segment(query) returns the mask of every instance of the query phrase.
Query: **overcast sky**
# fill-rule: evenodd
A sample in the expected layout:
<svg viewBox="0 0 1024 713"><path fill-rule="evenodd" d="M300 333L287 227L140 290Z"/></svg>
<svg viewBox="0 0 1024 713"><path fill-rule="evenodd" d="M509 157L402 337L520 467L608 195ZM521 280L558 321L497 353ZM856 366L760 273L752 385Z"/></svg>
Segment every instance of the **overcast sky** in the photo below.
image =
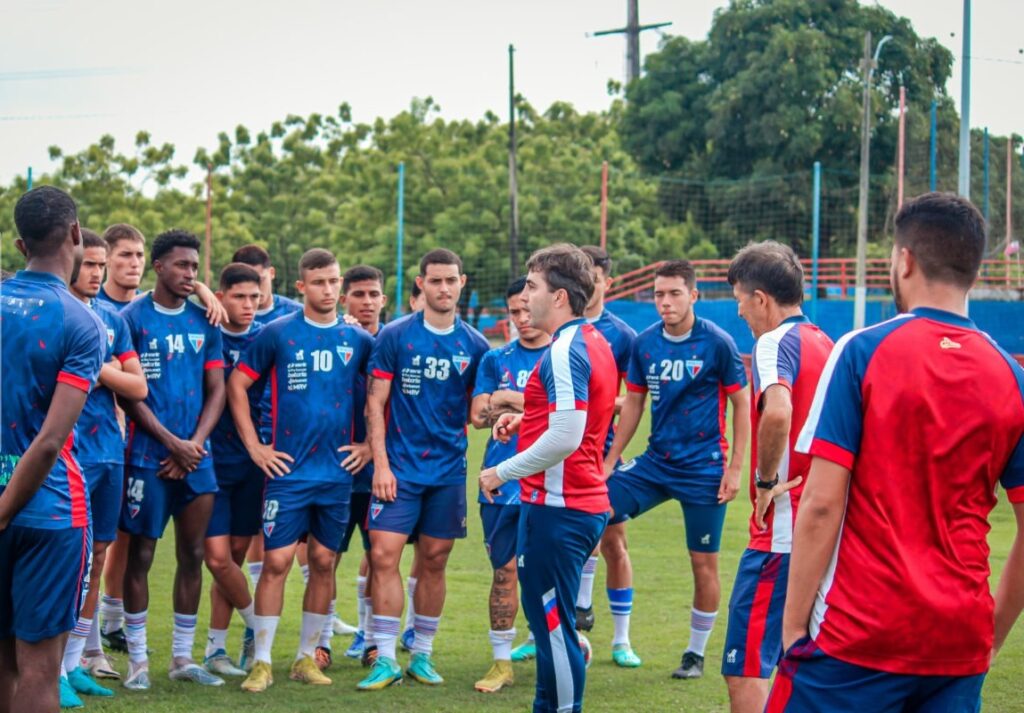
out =
<svg viewBox="0 0 1024 713"><path fill-rule="evenodd" d="M178 0L156 3L121 0L8 0L4 5L0 47L0 182L33 166L37 174L53 169L46 148L53 143L74 153L109 132L126 151L138 129L151 131L154 141L175 143L179 162L190 164L197 146L214 147L217 133L242 124L259 131L287 114L334 113L342 100L351 103L357 121L392 115L407 107L412 97L434 96L445 117L478 119L488 108L504 116L507 111L507 44L516 44L516 89L541 110L555 100L567 100L583 111L607 106L606 80L623 78L625 42L621 36L588 38L585 33L624 25L626 0L335 0L330 2L249 0ZM974 2L972 124L999 133L1024 132L1024 62L1018 0ZM919 35L934 36L952 50L956 59L949 89L959 106L962 0L888 0L882 4L911 19ZM667 32L697 39L706 36L715 9L725 3L714 0L640 0L641 22L672 21ZM655 31L643 33L642 52L656 50L660 37Z"/></svg>

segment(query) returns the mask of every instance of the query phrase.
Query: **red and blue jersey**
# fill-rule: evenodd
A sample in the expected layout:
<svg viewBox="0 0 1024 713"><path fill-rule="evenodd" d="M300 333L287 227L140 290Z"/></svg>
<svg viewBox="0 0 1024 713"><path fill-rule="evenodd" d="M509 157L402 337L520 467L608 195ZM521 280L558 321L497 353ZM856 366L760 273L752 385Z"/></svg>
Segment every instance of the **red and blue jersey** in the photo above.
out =
<svg viewBox="0 0 1024 713"><path fill-rule="evenodd" d="M254 324L259 325L264 325L279 318L303 311L303 304L285 296L274 294L272 297L272 304L268 307L257 311L254 318Z"/></svg>
<svg viewBox="0 0 1024 713"><path fill-rule="evenodd" d="M532 349L523 346L519 339L508 344L491 350L483 356L476 376L473 397L483 394L491 394L499 390L508 390L522 393L535 366L547 347ZM513 436L506 445L492 437L488 439L483 461L483 468L493 467L515 455L517 451L518 436ZM493 502L500 505L520 504L520 488L518 483L510 482L502 485L497 494L492 494ZM479 503L489 502L480 493Z"/></svg>
<svg viewBox="0 0 1024 713"><path fill-rule="evenodd" d="M698 317L689 333L677 337L667 334L661 321L643 331L634 343L627 379L627 390L635 392L649 392L652 420L646 455L667 472L682 476L706 474L716 489L728 459L728 444L725 419L728 395L745 387L747 382L745 368L733 339L715 324Z"/></svg>
<svg viewBox="0 0 1024 713"><path fill-rule="evenodd" d="M479 364L490 345L479 332L458 318L449 329L439 330L429 325L421 312L394 321L383 327L377 338L370 364L370 373L374 378L392 381L388 410L386 442L389 465L398 480L429 486L449 485L464 482L466 475L467 424L472 390Z"/></svg>
<svg viewBox="0 0 1024 713"><path fill-rule="evenodd" d="M347 454L337 449L353 442L356 396L359 379L365 372L373 342L372 337L360 327L349 325L338 319L328 324L317 323L298 312L266 324L236 367L255 381L264 376L270 380L271 402L271 442L275 449L289 454L295 461L289 464L291 473L283 477L289 481L318 482L341 482L352 477L341 465Z"/></svg>
<svg viewBox="0 0 1024 713"><path fill-rule="evenodd" d="M76 459L82 464L123 464L125 447L121 427L118 423L114 393L98 383L88 397L77 425ZM109 304L93 299L89 306L102 322L105 330L105 345L104 362L116 359L123 363L138 356L135 350L127 324L115 308Z"/></svg>
<svg viewBox="0 0 1024 713"><path fill-rule="evenodd" d="M0 339L3 361L8 371L0 387L0 412L3 420L0 429L0 493L6 488L18 462L40 432L58 382L88 393L98 377L107 344L106 329L95 313L70 293L62 280L53 274L30 271L21 271L0 285ZM20 526L49 529L86 527L89 522L88 496L81 471L73 455L75 434L73 430L43 484L24 507L14 516L13 523Z"/></svg>
<svg viewBox="0 0 1024 713"><path fill-rule="evenodd" d="M127 323L147 381L148 393L145 403L164 427L179 439L190 439L196 430L205 400L205 370L224 368L221 332L207 322L204 310L186 299L179 308L169 309L156 303L151 293L134 301L120 312ZM130 428L128 447L128 465L157 470L169 452L155 437L133 423ZM202 464L209 465L207 455ZM208 441L204 446L209 451Z"/></svg>
<svg viewBox="0 0 1024 713"><path fill-rule="evenodd" d="M212 454L215 466L244 463L248 463L250 459L248 452L241 440L233 419L230 408L226 406L211 435ZM225 382L253 343L261 330L261 326L253 322L244 332L236 333L221 328L223 349L224 374ZM254 425L260 424L260 403L266 387L266 379L261 378L248 389L250 416Z"/></svg>
<svg viewBox="0 0 1024 713"><path fill-rule="evenodd" d="M801 495L810 469L811 456L794 451L797 439L806 421L819 379L833 346L832 340L803 314L786 319L775 329L762 335L756 342L752 356L752 445L749 496L752 504L756 504L757 433L763 404L762 396L769 387L778 385L790 390L792 409L788 444L778 469L779 481L786 482L802 476L804 482L775 498L765 517L766 530L758 528L753 512L749 524L750 540L748 548L765 552L786 553L791 552L793 528ZM770 481L773 474L765 473L763 477Z"/></svg>
<svg viewBox="0 0 1024 713"><path fill-rule="evenodd" d="M940 310L921 308L843 337L837 344L825 367L796 450L839 464L851 471L846 507L836 547L817 594L810 622L810 635L826 654L849 663L898 674L957 676L977 675L988 670L994 637L994 605L989 586L988 516L996 502L996 485L1001 482L1011 502L1024 502L1024 371L968 319Z"/></svg>
<svg viewBox="0 0 1024 713"><path fill-rule="evenodd" d="M605 308L599 317L588 321L603 335L608 342L614 356L620 385L627 377L632 350L637 334L634 329L621 319ZM614 439L615 429L614 418L608 431L604 448L606 453L610 448Z"/></svg>
<svg viewBox="0 0 1024 713"><path fill-rule="evenodd" d="M533 504L567 508L594 514L607 513L610 507L603 465L605 439L614 411L619 379L614 357L608 342L594 326L580 319L567 322L554 333L552 343L537 363L524 388L524 414L519 428L518 451L525 451L548 429L550 413L557 411L586 411L585 433L579 448L561 462L541 473L537 473L520 480L522 501Z"/></svg>

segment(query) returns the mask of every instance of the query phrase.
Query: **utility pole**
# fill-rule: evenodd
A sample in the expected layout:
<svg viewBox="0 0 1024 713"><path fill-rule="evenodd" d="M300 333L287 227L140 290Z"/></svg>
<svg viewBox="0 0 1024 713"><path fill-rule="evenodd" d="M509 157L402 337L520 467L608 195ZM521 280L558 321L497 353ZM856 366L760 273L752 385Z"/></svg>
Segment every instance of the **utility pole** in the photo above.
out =
<svg viewBox="0 0 1024 713"><path fill-rule="evenodd" d="M510 265L510 280L514 280L520 272L518 254L518 239L519 227L518 212L517 179L515 103L514 76L514 47L511 43L508 48L509 62L509 178L510 212L509 247Z"/></svg>
<svg viewBox="0 0 1024 713"><path fill-rule="evenodd" d="M963 7L963 27L962 50L961 116L959 146L959 160L958 193L965 198L970 198L970 88L971 62L971 0L964 0Z"/></svg>
<svg viewBox="0 0 1024 713"><path fill-rule="evenodd" d="M206 205L205 228L204 267L204 278L207 285L211 285L211 263L212 241L212 176L213 166L209 162L207 166L208 170L206 185Z"/></svg>
<svg viewBox="0 0 1024 713"><path fill-rule="evenodd" d="M618 34L625 34L627 42L626 59L626 86L640 76L641 70L640 35L642 31L670 26L672 22L666 22L643 25L639 22L638 0L627 0L627 23L625 27L609 30L598 31L588 35L594 37Z"/></svg>

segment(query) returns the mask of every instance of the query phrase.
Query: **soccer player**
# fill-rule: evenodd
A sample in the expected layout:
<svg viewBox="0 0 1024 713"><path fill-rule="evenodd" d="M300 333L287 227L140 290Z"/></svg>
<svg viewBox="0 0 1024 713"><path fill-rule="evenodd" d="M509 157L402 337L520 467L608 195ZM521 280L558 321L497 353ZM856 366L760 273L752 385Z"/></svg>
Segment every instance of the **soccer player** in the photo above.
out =
<svg viewBox="0 0 1024 713"><path fill-rule="evenodd" d="M124 441L115 408L115 395L134 400L145 399L149 390L126 323L113 307L95 299L101 285L107 260L107 243L94 232L82 228L83 258L70 283L70 292L91 308L104 324L105 342L104 363L99 375L99 383L89 396L77 425L77 458L89 491L93 538L93 551L89 586L78 620L68 639L64 655L66 678L61 681L62 704L83 705L75 694L110 696L114 693L93 681L93 673L109 678L120 678L109 659L103 652L94 616L106 549L116 536L123 487L124 463Z"/></svg>
<svg viewBox="0 0 1024 713"><path fill-rule="evenodd" d="M655 271L654 298L661 320L642 332L634 343L627 380L627 397L620 414L618 430L605 460L605 472L612 474L607 485L614 513L601 544L608 568L608 594L614 625L612 660L621 667L641 666L628 638L632 601L632 570L626 545L624 523L671 499L681 503L694 583L690 639L673 678L694 678L702 676L706 644L716 619L721 591L718 573L718 555L727 503L736 496L750 431L749 400L745 370L733 339L716 325L695 315L693 306L698 298L694 268L686 260L669 260ZM651 432L645 452L629 462L615 467L624 449L636 432L649 391L651 395ZM726 404L732 405L732 452L724 432Z"/></svg>
<svg viewBox="0 0 1024 713"><path fill-rule="evenodd" d="M273 284L276 277L276 271L272 265L269 253L264 248L251 243L236 250L232 258L232 262L246 264L253 268L260 275L260 282L261 296L255 319L257 324L265 324L278 318L302 311L302 304L288 297L273 292Z"/></svg>
<svg viewBox="0 0 1024 713"><path fill-rule="evenodd" d="M132 690L148 690L150 684L146 629L149 600L148 575L158 543L170 518L174 518L177 567L174 584L174 625L170 679L222 686L223 681L194 662L192 656L197 612L201 595L204 542L217 485L207 441L222 412L225 400L221 332L208 324L202 309L190 302L199 266L199 239L187 232L173 229L158 236L152 246L151 263L157 278L153 292L132 302L122 313L128 324L148 382L149 393L144 402L125 402L125 413L131 419L126 490L119 527L130 535L125 580L125 619L130 670L123 686Z"/></svg>
<svg viewBox="0 0 1024 713"><path fill-rule="evenodd" d="M482 493L489 503L504 484L519 480L522 504L518 526L516 554L523 609L537 643L537 677L534 711L581 711L585 680L585 663L575 626L575 602L584 563L597 545L608 519L609 503L602 463L604 445L614 410L618 381L613 354L602 334L582 317L593 290L592 261L580 248L562 244L536 251L527 263L527 303L531 326L552 335L552 343L530 374L524 392L524 413L500 415L493 432L498 441L507 442L518 432L518 455L482 471L479 480Z"/></svg>
<svg viewBox="0 0 1024 713"><path fill-rule="evenodd" d="M411 288L409 300L409 307L411 312L414 313L422 311L425 306L422 290L418 283L414 282Z"/></svg>
<svg viewBox="0 0 1024 713"><path fill-rule="evenodd" d="M96 296L99 301L108 303L116 309L121 310L133 301L139 293L139 288L145 265L145 238L141 232L131 225L120 223L109 226L102 236L108 246L107 277Z"/></svg>
<svg viewBox="0 0 1024 713"><path fill-rule="evenodd" d="M415 595L415 639L407 674L427 686L444 683L431 662L432 647L445 599L445 567L455 539L466 536L466 425L469 416L470 394L480 359L490 346L482 335L459 318L456 309L465 278L460 257L447 249L435 249L423 256L416 282L423 291L425 310L385 325L376 341L370 365L366 417L374 465L370 511L373 629L378 655L369 676L357 685L360 690L379 690L403 679L395 655L403 598L399 567L402 551L410 534L418 533L418 549L422 563Z"/></svg>
<svg viewBox="0 0 1024 713"><path fill-rule="evenodd" d="M254 610L247 579L240 568L252 538L260 531L264 482L263 473L253 463L237 432L230 410L225 409L211 436L212 452L217 488L205 542L205 562L212 575L210 622L203 665L211 673L223 676L244 676L254 653ZM260 326L253 322L260 299L260 276L250 265L232 262L221 271L218 295L229 318L221 326L225 375L229 378L231 372L259 334ZM237 609L246 626L242 654L237 668L225 651L232 609ZM262 382L249 390L250 411L257 415L263 388Z"/></svg>
<svg viewBox="0 0 1024 713"><path fill-rule="evenodd" d="M764 710L772 673L781 656L782 612L785 599L793 525L811 458L792 449L807 416L821 372L832 348L832 341L805 317L801 309L805 276L798 259L790 247L770 241L744 247L732 261L727 275L738 304L738 311L756 337L752 358L752 434L750 496L753 508L750 520L750 541L741 559L731 595L722 669L728 686L733 713L759 713Z"/></svg>
<svg viewBox="0 0 1024 713"><path fill-rule="evenodd" d="M229 379L229 404L240 437L253 461L268 477L263 498L264 561L255 596L255 665L242 685L243 690L260 693L272 685L271 650L283 603L284 586L300 538L308 538L309 580L305 590L299 649L290 671L291 679L320 686L332 683L318 668L314 657L334 591L334 564L348 518L352 479L369 458L368 446L353 441L355 393L369 358L373 339L363 330L339 320L337 312L341 278L338 263L330 252L314 247L300 258L297 288L304 296L304 310L266 324ZM271 444L261 443L251 412L248 390L263 377L271 381L273 402Z"/></svg>
<svg viewBox="0 0 1024 713"><path fill-rule="evenodd" d="M22 713L59 710L58 681L65 634L72 629L77 618L90 560L91 537L86 484L74 455L74 425L101 370L107 339L105 326L95 314L68 292L67 285L82 238L74 201L62 191L46 185L25 193L16 203L14 217L19 236L15 245L26 258L26 268L0 286L0 340L3 362L9 369L18 368L17 376L8 373L2 381L0 444L0 710Z"/></svg>
<svg viewBox="0 0 1024 713"><path fill-rule="evenodd" d="M514 624L518 609L515 551L519 514L520 495L518 483L507 483L488 500L482 493L479 497L485 544L493 572L489 601L490 629L489 636L493 651L494 663L485 676L475 684L476 690L492 694L515 681L511 665L512 644L516 634ZM519 278L510 285L506 293L507 314L518 335L516 340L507 345L490 350L485 354L478 370L471 409L471 421L475 427L491 429L503 413L523 413L523 390L535 365L550 342L550 336L531 325L525 297L526 278ZM513 436L507 444L490 438L484 455L483 468L490 468L515 455L517 438Z"/></svg>
<svg viewBox="0 0 1024 713"><path fill-rule="evenodd" d="M979 711L983 679L1024 604L1024 371L966 316L966 300L985 253L986 221L968 200L951 194L929 193L905 203L896 216L890 283L900 316L842 337L828 358L796 450L813 457L795 526L783 623L784 656L767 703L767 711ZM994 506L998 482L1005 488L1018 528L993 601L989 585L988 516Z"/></svg>

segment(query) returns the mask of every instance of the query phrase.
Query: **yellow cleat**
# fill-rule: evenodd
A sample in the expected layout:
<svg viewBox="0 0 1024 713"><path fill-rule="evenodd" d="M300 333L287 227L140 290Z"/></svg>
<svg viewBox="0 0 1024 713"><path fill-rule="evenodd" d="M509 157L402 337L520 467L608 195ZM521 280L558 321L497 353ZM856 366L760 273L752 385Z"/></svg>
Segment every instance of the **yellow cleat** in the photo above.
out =
<svg viewBox="0 0 1024 713"><path fill-rule="evenodd" d="M511 661L495 661L483 679L480 680L475 683L475 690L485 693L494 693L505 687L512 686L514 682L514 676Z"/></svg>
<svg viewBox="0 0 1024 713"><path fill-rule="evenodd" d="M257 693L261 693L274 683L270 664L262 661L256 661L251 671L241 685L242 690Z"/></svg>
<svg viewBox="0 0 1024 713"><path fill-rule="evenodd" d="M302 658L295 661L291 668L289 679L313 685L332 685L332 680L321 672L313 658L309 656L303 656Z"/></svg>

